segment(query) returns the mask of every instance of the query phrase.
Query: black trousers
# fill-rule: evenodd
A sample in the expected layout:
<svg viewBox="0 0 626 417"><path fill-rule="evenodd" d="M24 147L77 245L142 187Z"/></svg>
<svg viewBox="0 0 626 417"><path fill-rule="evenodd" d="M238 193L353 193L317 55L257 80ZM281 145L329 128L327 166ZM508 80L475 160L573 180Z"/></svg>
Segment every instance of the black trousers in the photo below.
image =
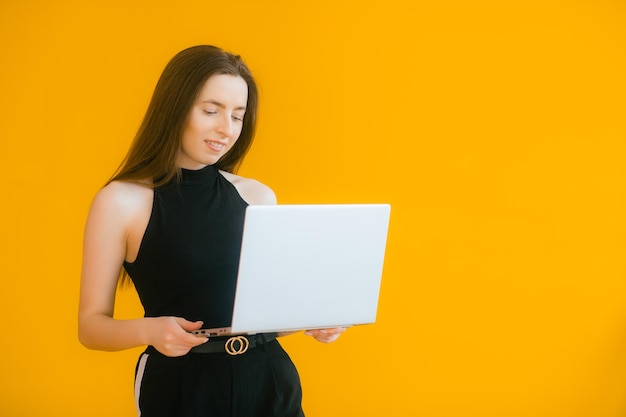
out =
<svg viewBox="0 0 626 417"><path fill-rule="evenodd" d="M144 417L304 417L301 405L302 395L300 380L295 366L276 339L264 345L250 350L242 355L231 356L226 353L190 353L182 357L172 358L166 357L150 346L140 357L137 365L135 381L135 395L139 416Z"/></svg>

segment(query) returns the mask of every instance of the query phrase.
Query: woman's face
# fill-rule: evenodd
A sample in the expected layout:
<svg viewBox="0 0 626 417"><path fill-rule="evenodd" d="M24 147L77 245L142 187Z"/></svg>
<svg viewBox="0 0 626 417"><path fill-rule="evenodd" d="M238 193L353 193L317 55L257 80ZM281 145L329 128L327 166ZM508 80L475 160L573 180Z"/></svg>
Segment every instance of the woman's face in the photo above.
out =
<svg viewBox="0 0 626 417"><path fill-rule="evenodd" d="M247 83L241 77L223 74L218 74L212 76L206 81L190 111L187 123L182 136L181 146L177 158L177 165L182 168L196 170L215 163L231 149L241 133L246 106L248 93Z"/></svg>

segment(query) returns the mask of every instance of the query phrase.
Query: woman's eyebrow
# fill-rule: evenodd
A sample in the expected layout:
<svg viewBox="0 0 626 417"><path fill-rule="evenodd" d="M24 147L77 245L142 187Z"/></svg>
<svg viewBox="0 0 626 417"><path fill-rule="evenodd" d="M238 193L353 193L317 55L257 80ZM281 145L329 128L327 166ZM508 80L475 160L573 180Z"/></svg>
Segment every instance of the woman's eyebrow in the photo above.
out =
<svg viewBox="0 0 626 417"><path fill-rule="evenodd" d="M205 104L212 104L217 106L221 108L225 108L226 106L222 103L216 100L210 99L206 100L201 101L201 103ZM239 106L234 109L236 110L241 110L245 111L246 110L246 106Z"/></svg>

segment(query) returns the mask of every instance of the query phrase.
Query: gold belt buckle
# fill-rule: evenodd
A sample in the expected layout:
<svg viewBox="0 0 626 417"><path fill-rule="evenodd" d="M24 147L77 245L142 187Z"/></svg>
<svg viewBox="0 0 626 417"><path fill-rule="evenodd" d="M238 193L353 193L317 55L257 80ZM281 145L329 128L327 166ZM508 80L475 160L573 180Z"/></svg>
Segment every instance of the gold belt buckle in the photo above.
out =
<svg viewBox="0 0 626 417"><path fill-rule="evenodd" d="M233 336L226 341L225 345L225 349L228 354L233 355L239 355L244 353L248 350L249 342L247 338L243 336Z"/></svg>

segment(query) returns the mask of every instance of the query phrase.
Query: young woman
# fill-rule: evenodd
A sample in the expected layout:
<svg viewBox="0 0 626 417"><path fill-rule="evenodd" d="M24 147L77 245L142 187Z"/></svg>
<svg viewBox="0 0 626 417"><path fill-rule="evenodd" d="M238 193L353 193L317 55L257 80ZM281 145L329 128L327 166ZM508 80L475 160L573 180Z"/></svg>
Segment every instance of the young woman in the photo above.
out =
<svg viewBox="0 0 626 417"><path fill-rule="evenodd" d="M182 51L169 62L160 78L142 124L128 154L115 175L95 197L86 223L79 311L79 339L87 348L112 351L147 345L137 364L135 390L138 412L142 417L231 416L302 416L300 381L295 367L273 334L254 335L241 339L197 337L189 332L203 328L225 327L230 324L245 208L250 204L276 204L276 198L272 190L261 183L233 174L253 142L259 94L254 79L241 58L212 46L196 46ZM132 320L113 319L115 295L120 275L122 280L132 279L145 311L145 317ZM306 332L320 342L332 342L345 329L326 329Z"/></svg>

